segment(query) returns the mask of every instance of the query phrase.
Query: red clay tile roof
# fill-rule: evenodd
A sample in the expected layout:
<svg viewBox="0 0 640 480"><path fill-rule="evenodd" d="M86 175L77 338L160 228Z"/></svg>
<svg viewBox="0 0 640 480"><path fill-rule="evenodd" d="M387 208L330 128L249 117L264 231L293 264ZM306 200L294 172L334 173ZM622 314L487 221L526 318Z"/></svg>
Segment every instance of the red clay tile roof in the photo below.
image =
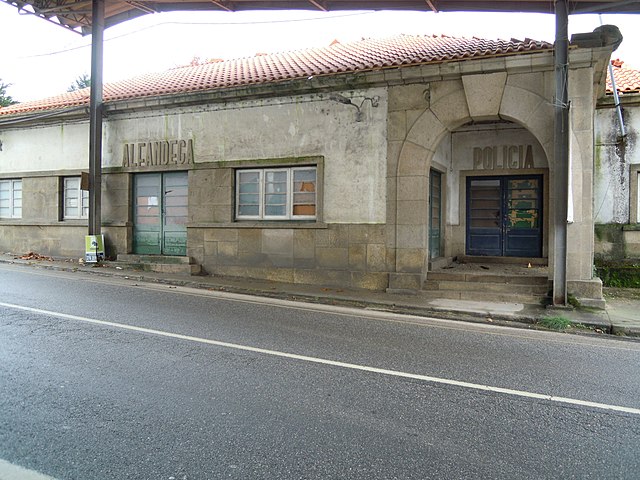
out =
<svg viewBox="0 0 640 480"><path fill-rule="evenodd" d="M633 93L640 93L640 70L635 69L624 66L624 62L618 59L610 61L612 62L615 82L617 91L622 94ZM608 72L607 77L607 93L613 94L613 89L610 76Z"/></svg>
<svg viewBox="0 0 640 480"><path fill-rule="evenodd" d="M367 39L350 43L333 42L329 47L302 50L186 66L159 73L150 73L126 80L105 84L103 98L106 103L118 100L195 92L247 85L272 83L321 75L333 75L349 72L366 71L396 67L511 54L537 52L553 49L550 43L530 40L489 40L474 38L458 38L446 36L423 36L401 35L385 39ZM0 115L7 115L88 105L89 101L89 88L36 101L25 102L0 109Z"/></svg>

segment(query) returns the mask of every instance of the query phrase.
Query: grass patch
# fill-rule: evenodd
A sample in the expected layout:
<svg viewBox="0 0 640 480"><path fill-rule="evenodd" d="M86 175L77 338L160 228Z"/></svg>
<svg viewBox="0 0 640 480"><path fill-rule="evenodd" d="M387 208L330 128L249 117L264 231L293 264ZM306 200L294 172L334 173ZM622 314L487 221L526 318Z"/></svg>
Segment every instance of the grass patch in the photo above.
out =
<svg viewBox="0 0 640 480"><path fill-rule="evenodd" d="M554 316L552 317L547 317L543 318L538 322L540 325L553 330L561 331L565 330L572 325L572 322L568 319L564 317L560 316Z"/></svg>
<svg viewBox="0 0 640 480"><path fill-rule="evenodd" d="M602 280L603 286L607 287L628 288L640 288L640 264L624 262L606 262L598 261L596 267L596 273Z"/></svg>

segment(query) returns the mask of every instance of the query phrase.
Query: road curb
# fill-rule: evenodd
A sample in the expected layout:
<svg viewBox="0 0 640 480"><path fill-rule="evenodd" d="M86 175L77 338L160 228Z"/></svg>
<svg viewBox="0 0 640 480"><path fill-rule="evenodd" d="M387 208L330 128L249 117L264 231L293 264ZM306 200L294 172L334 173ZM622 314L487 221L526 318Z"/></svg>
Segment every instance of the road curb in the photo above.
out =
<svg viewBox="0 0 640 480"><path fill-rule="evenodd" d="M462 321L479 324L496 325L563 333L592 334L607 334L620 338L629 338L640 337L640 327L612 325L609 317L606 312L597 314L578 310L561 310L558 314L569 318L574 326L570 329L562 331L546 328L539 322L553 313L549 310L529 314L523 313L507 314L453 310L402 304L398 302L386 302L364 301L360 298L346 294L337 296L329 294L276 291L233 285L222 282L218 283L198 281L197 276L183 279L171 278L149 272L123 269L117 270L110 266L98 267L71 263L67 264L62 259L59 263L28 260L0 258L0 263L19 265L73 273L81 272L110 277L118 277L142 282L194 288L204 290L225 292L319 304L355 307L367 311L382 311L419 317L429 317L438 319ZM217 277L207 277L213 279Z"/></svg>

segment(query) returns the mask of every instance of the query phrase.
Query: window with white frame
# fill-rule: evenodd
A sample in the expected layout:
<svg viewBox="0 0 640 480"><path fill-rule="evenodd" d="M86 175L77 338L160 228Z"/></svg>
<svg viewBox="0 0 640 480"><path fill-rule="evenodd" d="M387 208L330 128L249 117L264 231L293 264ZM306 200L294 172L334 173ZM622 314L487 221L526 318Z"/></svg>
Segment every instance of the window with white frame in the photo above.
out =
<svg viewBox="0 0 640 480"><path fill-rule="evenodd" d="M276 168L258 169L244 169L236 171L236 219L281 220L300 220L315 219L317 203L316 189L317 183L317 167L305 167Z"/></svg>
<svg viewBox="0 0 640 480"><path fill-rule="evenodd" d="M89 192L80 188L81 184L81 177L66 177L64 180L63 203L63 219L83 219L88 218L89 208Z"/></svg>
<svg viewBox="0 0 640 480"><path fill-rule="evenodd" d="M0 218L22 218L22 180L18 179L10 179L8 180L0 180Z"/></svg>

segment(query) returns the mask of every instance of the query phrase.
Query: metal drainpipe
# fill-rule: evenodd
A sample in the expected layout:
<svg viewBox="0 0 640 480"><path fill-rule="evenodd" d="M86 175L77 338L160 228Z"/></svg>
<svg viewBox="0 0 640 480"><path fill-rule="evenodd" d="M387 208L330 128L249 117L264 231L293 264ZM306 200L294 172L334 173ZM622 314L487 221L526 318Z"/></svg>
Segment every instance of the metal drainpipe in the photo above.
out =
<svg viewBox="0 0 640 480"><path fill-rule="evenodd" d="M553 306L566 306L567 302L567 231L569 160L569 115L568 92L568 9L566 0L555 0L556 32L554 51L555 77L555 123L554 146L554 216L554 241Z"/></svg>
<svg viewBox="0 0 640 480"><path fill-rule="evenodd" d="M626 130L624 122L621 108L620 101L614 76L614 72L612 64L610 60L609 65L609 73L611 80L615 105L620 125L621 137L623 140L626 136Z"/></svg>
<svg viewBox="0 0 640 480"><path fill-rule="evenodd" d="M104 0L92 0L92 46L91 69L90 101L89 164L89 204L88 235L101 235L101 176L102 154L102 116L103 94L103 44L104 22Z"/></svg>
<svg viewBox="0 0 640 480"><path fill-rule="evenodd" d="M614 74L614 70L611 61L609 61L608 70L609 68L609 75L611 79L614 100L620 126L621 133L621 137L623 140L626 136L626 129L624 123L620 102L615 79ZM600 13L599 18L600 24L602 27L603 23L602 15Z"/></svg>

